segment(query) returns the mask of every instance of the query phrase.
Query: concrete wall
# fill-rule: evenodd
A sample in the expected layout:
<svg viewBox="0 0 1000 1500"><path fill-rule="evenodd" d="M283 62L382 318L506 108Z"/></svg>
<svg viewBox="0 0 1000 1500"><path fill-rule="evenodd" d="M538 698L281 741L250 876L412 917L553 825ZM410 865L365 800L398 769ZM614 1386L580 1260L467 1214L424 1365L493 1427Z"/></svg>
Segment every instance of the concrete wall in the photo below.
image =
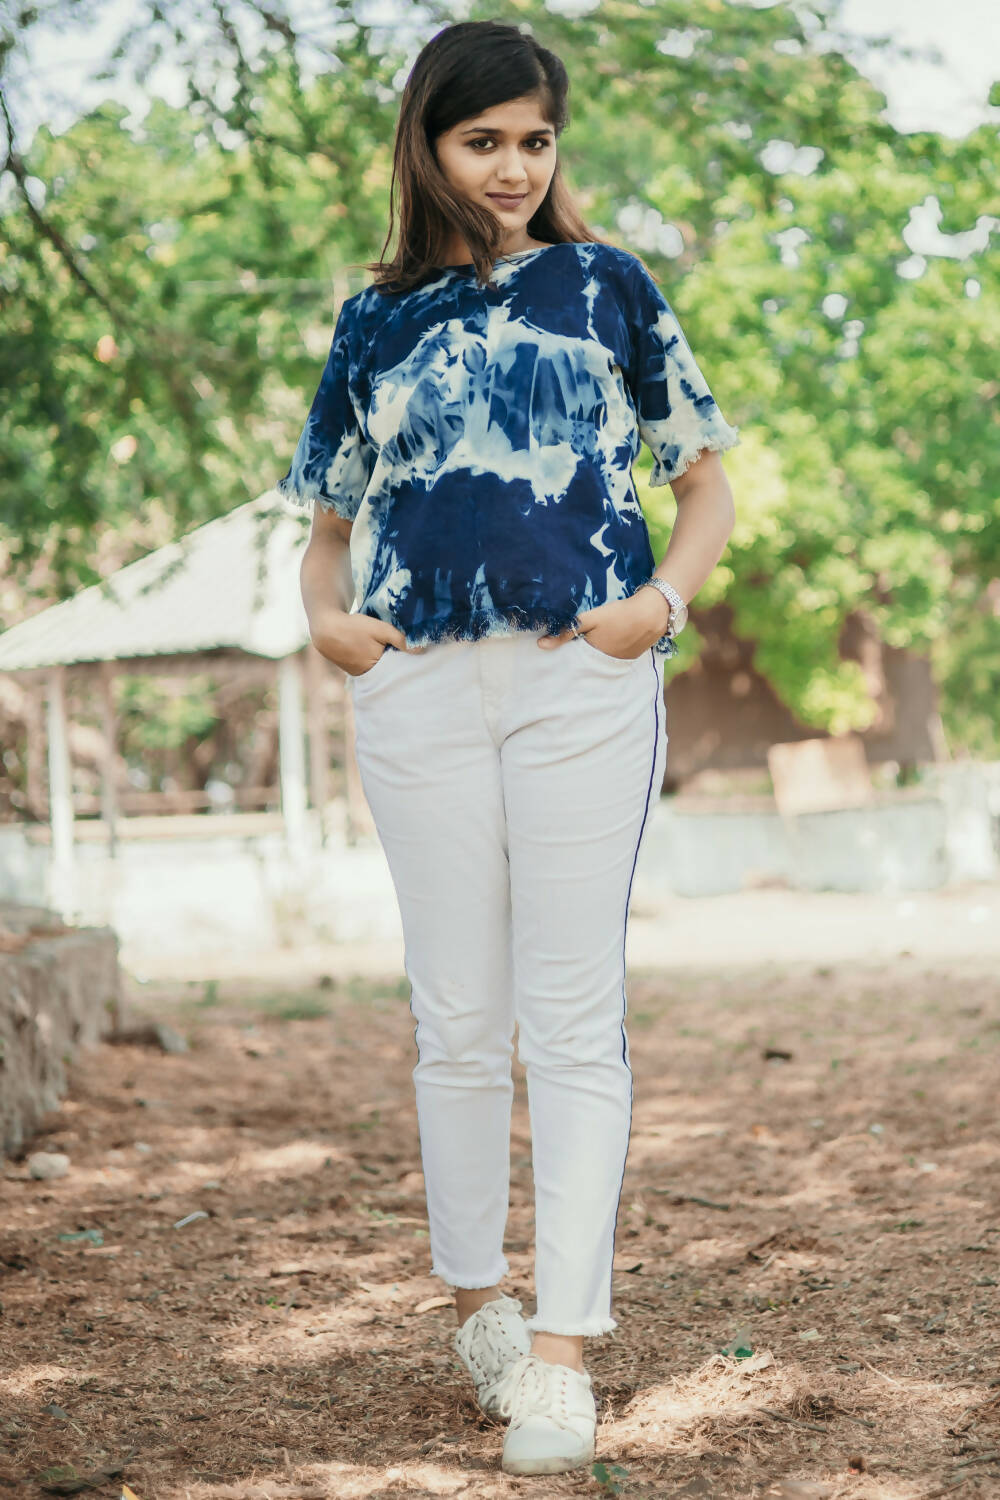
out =
<svg viewBox="0 0 1000 1500"><path fill-rule="evenodd" d="M14 823L0 826L0 900L17 901L30 904L44 904L46 898L49 851L47 846L31 840L24 825Z"/></svg>
<svg viewBox="0 0 1000 1500"><path fill-rule="evenodd" d="M928 890L959 881L1000 879L1000 763L957 762L927 768L922 787L880 797L869 807L780 816L773 805L739 811L716 805L699 810L696 799L662 798L649 831L642 872L643 887L693 897L734 892L753 884L779 881L799 890L866 891Z"/></svg>
<svg viewBox="0 0 1000 1500"><path fill-rule="evenodd" d="M691 897L738 891L748 885L776 880L798 889L845 891L931 889L948 881L947 817L941 801L928 798L901 806L889 805L807 814L785 819L775 812L678 811L665 801L650 830L643 875L644 883Z"/></svg>
<svg viewBox="0 0 1000 1500"><path fill-rule="evenodd" d="M398 939L401 924L382 847L374 837L351 846L335 835L322 847L316 814L309 814L302 856L292 859L279 829L240 836L213 833L211 818L185 821L206 830L177 837L122 838L115 860L100 843L81 842L76 845L75 906L59 908L70 921L111 926L119 936L124 964L140 963L143 957L221 954L232 947L266 950L308 942ZM651 813L633 888L635 897L722 895L757 884L778 883L805 890L866 891L929 890L953 881L1000 879L996 830L1000 824L1000 762L994 768L963 764L937 768L930 787L886 797L868 807L781 818L771 804L742 810L663 796ZM24 828L6 828L0 837L0 899L46 899L47 845L30 844Z"/></svg>

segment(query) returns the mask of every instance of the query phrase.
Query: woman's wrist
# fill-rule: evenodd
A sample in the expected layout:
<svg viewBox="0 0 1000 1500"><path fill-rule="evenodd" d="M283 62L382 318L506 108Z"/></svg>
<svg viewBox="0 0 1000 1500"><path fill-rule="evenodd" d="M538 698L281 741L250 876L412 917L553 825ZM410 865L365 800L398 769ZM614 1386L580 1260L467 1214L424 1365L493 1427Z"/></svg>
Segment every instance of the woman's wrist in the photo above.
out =
<svg viewBox="0 0 1000 1500"><path fill-rule="evenodd" d="M658 589L644 584L638 588L632 598L638 611L644 616L651 636L650 644L654 644L667 632L674 609L671 604Z"/></svg>
<svg viewBox="0 0 1000 1500"><path fill-rule="evenodd" d="M334 641L341 635L343 624L349 617L349 612L335 605L326 602L315 606L306 610L309 633L314 643L321 639L328 643Z"/></svg>

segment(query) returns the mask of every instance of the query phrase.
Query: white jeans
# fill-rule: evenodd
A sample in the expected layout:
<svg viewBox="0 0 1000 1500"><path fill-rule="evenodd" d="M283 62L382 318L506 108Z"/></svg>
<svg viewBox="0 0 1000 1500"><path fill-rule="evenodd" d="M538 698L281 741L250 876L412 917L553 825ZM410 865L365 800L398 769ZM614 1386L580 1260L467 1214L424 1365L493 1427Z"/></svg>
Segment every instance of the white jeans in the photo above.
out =
<svg viewBox="0 0 1000 1500"><path fill-rule="evenodd" d="M540 632L521 630L474 641L446 640L420 653L387 648L372 668L348 679L354 703L358 768L395 888L400 910L418 1060L413 1073L430 1230L431 1272L455 1288L495 1285L510 1269L502 1247L509 1204L513 1031L518 1025L518 1057L526 1072L534 1175L536 1312L527 1327L564 1334L601 1335L619 1327L611 1312L614 1239L631 1125L632 1081L625 1021L625 928L639 845L664 775L667 745L662 656L651 648L635 659L614 658L580 637L548 650L537 645Z"/></svg>

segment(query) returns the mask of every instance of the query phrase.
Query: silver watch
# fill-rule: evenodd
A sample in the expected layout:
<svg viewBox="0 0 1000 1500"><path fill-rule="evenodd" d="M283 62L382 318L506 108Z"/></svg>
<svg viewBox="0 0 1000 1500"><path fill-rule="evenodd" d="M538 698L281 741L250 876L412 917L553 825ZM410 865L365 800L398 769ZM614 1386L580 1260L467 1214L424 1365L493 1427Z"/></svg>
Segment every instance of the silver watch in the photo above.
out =
<svg viewBox="0 0 1000 1500"><path fill-rule="evenodd" d="M651 586L655 588L667 599L671 606L671 611L665 636L660 639L672 639L681 632L687 620L688 611L686 603L673 586L660 577L653 576L641 586Z"/></svg>

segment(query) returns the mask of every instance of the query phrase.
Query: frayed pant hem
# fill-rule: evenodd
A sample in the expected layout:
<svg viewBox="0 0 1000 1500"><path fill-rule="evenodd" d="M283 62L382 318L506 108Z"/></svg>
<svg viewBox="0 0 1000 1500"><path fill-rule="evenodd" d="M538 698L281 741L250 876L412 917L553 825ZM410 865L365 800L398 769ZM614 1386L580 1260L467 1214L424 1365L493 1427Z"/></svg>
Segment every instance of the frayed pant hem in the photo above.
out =
<svg viewBox="0 0 1000 1500"><path fill-rule="evenodd" d="M598 1319L585 1319L574 1322L552 1322L536 1314L525 1320L525 1327L532 1332L546 1332L564 1336L580 1336L591 1337L611 1333L620 1326L614 1318Z"/></svg>
<svg viewBox="0 0 1000 1500"><path fill-rule="evenodd" d="M505 1258L499 1269L480 1277L456 1276L445 1269L436 1266L432 1267L431 1274L440 1278L453 1289L480 1289L497 1285L509 1272L509 1265Z"/></svg>

